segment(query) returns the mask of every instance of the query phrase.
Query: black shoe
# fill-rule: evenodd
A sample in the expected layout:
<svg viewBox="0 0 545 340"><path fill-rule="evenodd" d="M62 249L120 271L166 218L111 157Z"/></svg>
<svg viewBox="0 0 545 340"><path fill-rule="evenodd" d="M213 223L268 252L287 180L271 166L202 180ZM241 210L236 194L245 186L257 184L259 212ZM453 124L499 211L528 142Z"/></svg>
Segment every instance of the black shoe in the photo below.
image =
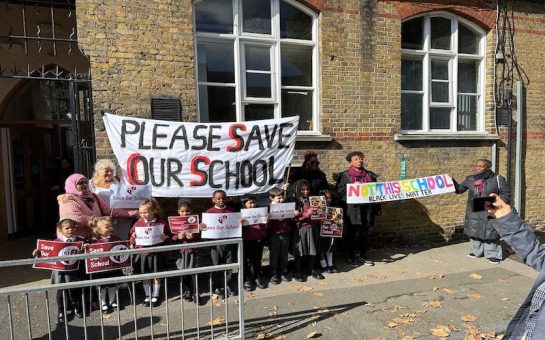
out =
<svg viewBox="0 0 545 340"><path fill-rule="evenodd" d="M79 318L83 318L83 314L82 310L81 310L78 308L74 308L74 312L75 316L77 316Z"/></svg>
<svg viewBox="0 0 545 340"><path fill-rule="evenodd" d="M257 287L261 289L266 289L268 286L267 282L264 279L260 278L256 280Z"/></svg>
<svg viewBox="0 0 545 340"><path fill-rule="evenodd" d="M58 324L63 325L65 324L65 315L61 312L59 312L58 317Z"/></svg>
<svg viewBox="0 0 545 340"><path fill-rule="evenodd" d="M157 307L160 303L159 298L157 297L152 297L151 300L152 307Z"/></svg>
<svg viewBox="0 0 545 340"><path fill-rule="evenodd" d="M146 297L143 303L144 308L145 307L149 307L150 305L150 299L151 299L150 297Z"/></svg>
<svg viewBox="0 0 545 340"><path fill-rule="evenodd" d="M360 264L356 259L352 258L348 258L347 261L348 265L352 266L353 267L358 267Z"/></svg>
<svg viewBox="0 0 545 340"><path fill-rule="evenodd" d="M224 299L225 295L224 290L220 288L216 288L215 290L214 288L213 294L217 295L218 299Z"/></svg>
<svg viewBox="0 0 545 340"><path fill-rule="evenodd" d="M187 290L183 292L182 297L184 300L188 301L192 301L191 298L192 300L192 295L190 291L188 290Z"/></svg>
<svg viewBox="0 0 545 340"><path fill-rule="evenodd" d="M479 258L483 256L481 255L478 256L473 253L469 253L467 256L471 258Z"/></svg>
<svg viewBox="0 0 545 340"><path fill-rule="evenodd" d="M282 278L278 275L276 275L272 277L270 282L273 284L277 285L281 283L282 282Z"/></svg>
<svg viewBox="0 0 545 340"><path fill-rule="evenodd" d="M373 266L375 265L374 262L366 258L362 257L358 257L357 261L361 263L362 265L369 266Z"/></svg>
<svg viewBox="0 0 545 340"><path fill-rule="evenodd" d="M294 277L295 281L300 282L306 282L306 277L303 275L299 273L295 273L297 274L294 274Z"/></svg>
<svg viewBox="0 0 545 340"><path fill-rule="evenodd" d="M230 287L228 285L227 290L227 292L229 296L238 296L238 290L236 288Z"/></svg>
<svg viewBox="0 0 545 340"><path fill-rule="evenodd" d="M191 301L199 305L200 305L200 301L201 303L199 296L197 294L193 294L192 299Z"/></svg>
<svg viewBox="0 0 545 340"><path fill-rule="evenodd" d="M287 282L291 282L292 280L292 278L289 273L286 273L281 276L281 277L283 281Z"/></svg>
<svg viewBox="0 0 545 340"><path fill-rule="evenodd" d="M243 285L244 290L249 291L254 291L256 288L255 283L254 283L251 281L245 281Z"/></svg>
<svg viewBox="0 0 545 340"><path fill-rule="evenodd" d="M339 273L339 271L336 267L332 265L333 266L328 267L328 273Z"/></svg>
<svg viewBox="0 0 545 340"><path fill-rule="evenodd" d="M330 271L330 267L323 267L321 268L322 272L332 273Z"/></svg>
<svg viewBox="0 0 545 340"><path fill-rule="evenodd" d="M101 310L102 308L102 313L106 315L111 314L113 311L109 305L103 304Z"/></svg>
<svg viewBox="0 0 545 340"><path fill-rule="evenodd" d="M322 280L326 278L318 271L314 271L312 274L313 279Z"/></svg>
<svg viewBox="0 0 545 340"><path fill-rule="evenodd" d="M500 259L496 258L490 258L488 259L491 264L498 264L502 261Z"/></svg>

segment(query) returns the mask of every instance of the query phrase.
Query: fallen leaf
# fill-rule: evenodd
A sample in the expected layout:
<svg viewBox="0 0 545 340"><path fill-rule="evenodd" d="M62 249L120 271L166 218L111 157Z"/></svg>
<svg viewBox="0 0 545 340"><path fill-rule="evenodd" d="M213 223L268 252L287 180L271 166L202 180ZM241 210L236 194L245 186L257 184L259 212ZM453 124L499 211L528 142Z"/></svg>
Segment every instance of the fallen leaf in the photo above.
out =
<svg viewBox="0 0 545 340"><path fill-rule="evenodd" d="M437 287L434 287L433 286L432 291L436 291L440 288Z"/></svg>
<svg viewBox="0 0 545 340"><path fill-rule="evenodd" d="M307 339L314 338L315 338L321 335L321 334L316 331L315 331L308 333L306 336Z"/></svg>
<svg viewBox="0 0 545 340"><path fill-rule="evenodd" d="M320 297L324 295L324 293L322 292L316 291L318 292L314 292L313 295L316 296Z"/></svg>
<svg viewBox="0 0 545 340"><path fill-rule="evenodd" d="M214 326L223 324L225 321L226 320L220 317L218 317L212 320L212 321L207 323L209 326L214 325Z"/></svg>
<svg viewBox="0 0 545 340"><path fill-rule="evenodd" d="M386 326L391 329L394 328L395 328L399 325L398 324L392 321L391 321L389 322L388 322Z"/></svg>
<svg viewBox="0 0 545 340"><path fill-rule="evenodd" d="M317 314L318 313L327 313L331 311L330 309L325 308L323 309L318 310Z"/></svg>
<svg viewBox="0 0 545 340"><path fill-rule="evenodd" d="M427 275L427 279L432 280L438 279L442 279L444 276L444 274L429 274L431 275Z"/></svg>
<svg viewBox="0 0 545 340"><path fill-rule="evenodd" d="M482 278L482 276L478 274L474 273L473 273L468 276L471 278L481 280Z"/></svg>
<svg viewBox="0 0 545 340"><path fill-rule="evenodd" d="M450 294L454 293L455 291L453 289L449 288L443 288L442 290L447 293Z"/></svg>
<svg viewBox="0 0 545 340"><path fill-rule="evenodd" d="M104 314L103 317L105 319L109 319L113 316L110 314Z"/></svg>
<svg viewBox="0 0 545 340"><path fill-rule="evenodd" d="M496 332L492 331L485 331L487 332L482 332L481 335L483 337L486 339L494 339L496 336Z"/></svg>
<svg viewBox="0 0 545 340"><path fill-rule="evenodd" d="M432 331L432 335L440 337L449 337L451 331L449 327L447 326L439 325L435 328L429 329Z"/></svg>
<svg viewBox="0 0 545 340"><path fill-rule="evenodd" d="M468 315L470 314L466 315L465 315L461 317L461 320L467 322L472 322L476 320L476 317L472 315Z"/></svg>
<svg viewBox="0 0 545 340"><path fill-rule="evenodd" d="M319 282L319 285L322 286L326 286L329 284L326 282Z"/></svg>
<svg viewBox="0 0 545 340"><path fill-rule="evenodd" d="M259 340L266 339L267 335L266 333L259 333L256 337L257 340Z"/></svg>
<svg viewBox="0 0 545 340"><path fill-rule="evenodd" d="M271 339L276 340L281 340L286 339L288 338L284 335L282 334L280 334Z"/></svg>
<svg viewBox="0 0 545 340"><path fill-rule="evenodd" d="M441 307L441 305L440 301L436 300L429 300L431 301L426 301L421 304L426 307L439 308Z"/></svg>
<svg viewBox="0 0 545 340"><path fill-rule="evenodd" d="M472 299L477 300L482 298L482 295L478 293L471 293L467 295L470 299Z"/></svg>
<svg viewBox="0 0 545 340"><path fill-rule="evenodd" d="M249 295L249 298L253 298L257 297L257 293L253 292L252 291Z"/></svg>
<svg viewBox="0 0 545 340"><path fill-rule="evenodd" d="M162 322L161 321L160 326L165 327L169 326L165 323L163 322Z"/></svg>
<svg viewBox="0 0 545 340"><path fill-rule="evenodd" d="M218 295L216 294L212 294L212 300L218 300Z"/></svg>
<svg viewBox="0 0 545 340"><path fill-rule="evenodd" d="M507 301L511 300L507 297L503 297L502 299L501 297L501 301Z"/></svg>
<svg viewBox="0 0 545 340"><path fill-rule="evenodd" d="M407 324L411 323L411 320L406 318L395 318L391 321L398 324Z"/></svg>
<svg viewBox="0 0 545 340"><path fill-rule="evenodd" d="M305 292L309 291L314 289L313 288L308 286L297 286L296 289L300 292Z"/></svg>
<svg viewBox="0 0 545 340"><path fill-rule="evenodd" d="M406 336L401 339L402 340L416 340L416 338L412 336Z"/></svg>

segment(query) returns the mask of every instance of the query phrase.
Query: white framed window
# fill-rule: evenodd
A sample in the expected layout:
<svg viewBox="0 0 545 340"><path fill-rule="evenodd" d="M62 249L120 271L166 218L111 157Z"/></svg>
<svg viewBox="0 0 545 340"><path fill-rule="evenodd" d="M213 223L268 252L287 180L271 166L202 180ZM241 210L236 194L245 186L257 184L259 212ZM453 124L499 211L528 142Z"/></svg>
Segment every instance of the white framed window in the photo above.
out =
<svg viewBox="0 0 545 340"><path fill-rule="evenodd" d="M401 46L402 50L401 65L401 129L403 133L484 133L484 95L485 63L485 34L479 27L457 16L442 12L440 13L431 13L408 19L401 24Z"/></svg>
<svg viewBox="0 0 545 340"><path fill-rule="evenodd" d="M194 26L199 120L203 122L246 121L262 119L273 119L299 115L299 132L311 134L319 133L320 129L318 113L318 69L317 14L295 1L289 0L195 0L194 5Z"/></svg>

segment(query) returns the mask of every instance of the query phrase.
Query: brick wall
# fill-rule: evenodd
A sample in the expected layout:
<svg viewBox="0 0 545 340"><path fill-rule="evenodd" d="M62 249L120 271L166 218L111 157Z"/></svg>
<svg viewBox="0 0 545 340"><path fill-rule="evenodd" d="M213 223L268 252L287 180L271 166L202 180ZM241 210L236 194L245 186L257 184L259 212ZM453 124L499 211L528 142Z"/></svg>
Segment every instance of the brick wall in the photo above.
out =
<svg viewBox="0 0 545 340"><path fill-rule="evenodd" d="M368 168L380 174L382 180L399 179L401 157L407 158L407 174L409 178L447 172L461 180L470 173L475 158L491 158L491 141L426 141L396 142L393 135L400 132L400 35L401 21L410 15L435 10L447 10L472 20L487 30L486 104L485 125L487 133L496 133L492 88L495 33L493 29L495 11L488 1L475 0L467 7L467 1L445 1L299 0L320 13L320 109L322 132L333 137L333 142L297 143L296 161L300 161L305 149L316 149L322 166L332 183L332 174L348 167L344 157L349 151L364 150ZM154 95L172 95L181 97L184 120L196 120L196 98L191 1L112 1L107 3L93 0L77 3L80 45L91 60L93 75L94 103L96 110L126 115L150 117L149 96ZM540 178L543 173L545 122L542 114L545 107L540 98L545 87L544 70L540 48L545 38L545 12L542 5L518 2L515 17L517 30L516 41L519 60L531 81L527 88L527 114L528 137L526 141L525 176L526 218L535 224L544 220L539 204L545 197ZM463 223L466 196L443 195L430 198L384 204L383 213L374 230L375 236L411 243L449 239L457 226ZM97 122L97 157L111 156L110 148L101 123ZM500 130L499 173L505 174L505 131Z"/></svg>

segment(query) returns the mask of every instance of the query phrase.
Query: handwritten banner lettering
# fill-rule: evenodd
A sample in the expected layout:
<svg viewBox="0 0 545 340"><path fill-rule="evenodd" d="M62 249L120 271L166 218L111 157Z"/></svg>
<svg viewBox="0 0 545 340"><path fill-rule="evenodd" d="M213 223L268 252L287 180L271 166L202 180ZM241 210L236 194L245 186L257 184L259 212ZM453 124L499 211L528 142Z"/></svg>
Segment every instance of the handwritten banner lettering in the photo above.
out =
<svg viewBox="0 0 545 340"><path fill-rule="evenodd" d="M295 212L295 202L291 202L289 203L284 203L272 204L270 205L269 218L272 220L278 220L295 217L294 210Z"/></svg>
<svg viewBox="0 0 545 340"><path fill-rule="evenodd" d="M352 184L347 184L347 203L352 204L373 203L424 197L454 192L455 190L452 178L445 174L440 175L411 179L387 182L364 183Z"/></svg>
<svg viewBox="0 0 545 340"><path fill-rule="evenodd" d="M157 244L163 242L162 238L164 231L164 225L157 225L152 227L150 226L135 226L135 244L138 246L149 246Z"/></svg>
<svg viewBox="0 0 545 340"><path fill-rule="evenodd" d="M243 225L248 225L263 224L267 223L268 217L268 209L265 207L260 207L262 208L242 209L240 210L241 216L245 221L244 221Z"/></svg>

